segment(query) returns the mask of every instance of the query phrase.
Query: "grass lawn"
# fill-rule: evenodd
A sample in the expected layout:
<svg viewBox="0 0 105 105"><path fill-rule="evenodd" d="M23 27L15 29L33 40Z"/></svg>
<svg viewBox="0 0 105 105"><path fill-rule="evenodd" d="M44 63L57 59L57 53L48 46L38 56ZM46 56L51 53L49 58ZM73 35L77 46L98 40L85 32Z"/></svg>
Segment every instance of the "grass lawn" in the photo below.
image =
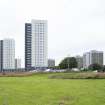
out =
<svg viewBox="0 0 105 105"><path fill-rule="evenodd" d="M26 77L0 77L0 105L105 105L105 79L66 79L48 79L49 75L53 75L51 74L39 74L35 75Z"/></svg>

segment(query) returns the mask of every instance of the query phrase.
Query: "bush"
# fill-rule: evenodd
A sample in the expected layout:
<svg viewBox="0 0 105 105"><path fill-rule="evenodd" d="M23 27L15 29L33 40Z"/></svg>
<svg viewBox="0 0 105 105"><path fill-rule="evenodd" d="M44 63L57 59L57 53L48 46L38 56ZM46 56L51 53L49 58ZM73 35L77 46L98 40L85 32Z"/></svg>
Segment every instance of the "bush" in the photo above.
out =
<svg viewBox="0 0 105 105"><path fill-rule="evenodd" d="M105 73L65 73L61 74L55 74L48 77L51 79L105 79Z"/></svg>

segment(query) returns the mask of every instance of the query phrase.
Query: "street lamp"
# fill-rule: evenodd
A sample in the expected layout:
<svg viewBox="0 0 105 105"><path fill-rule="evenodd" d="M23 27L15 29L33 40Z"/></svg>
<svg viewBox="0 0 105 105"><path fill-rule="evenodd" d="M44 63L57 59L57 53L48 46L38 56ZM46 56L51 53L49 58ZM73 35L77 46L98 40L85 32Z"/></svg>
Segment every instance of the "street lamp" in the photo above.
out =
<svg viewBox="0 0 105 105"><path fill-rule="evenodd" d="M67 61L68 65L68 71L70 68L70 64L69 66L70 60L69 59L70 55L68 55L67 59L68 57Z"/></svg>

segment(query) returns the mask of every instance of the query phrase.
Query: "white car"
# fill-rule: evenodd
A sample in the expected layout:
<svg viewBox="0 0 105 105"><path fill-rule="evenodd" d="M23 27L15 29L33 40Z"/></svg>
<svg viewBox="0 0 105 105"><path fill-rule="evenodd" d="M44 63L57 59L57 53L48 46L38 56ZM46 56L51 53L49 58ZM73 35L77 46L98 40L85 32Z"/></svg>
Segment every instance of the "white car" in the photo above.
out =
<svg viewBox="0 0 105 105"><path fill-rule="evenodd" d="M46 69L45 72L50 72L51 70L50 69Z"/></svg>
<svg viewBox="0 0 105 105"><path fill-rule="evenodd" d="M39 72L36 70L31 70L33 71L28 71L31 72Z"/></svg>

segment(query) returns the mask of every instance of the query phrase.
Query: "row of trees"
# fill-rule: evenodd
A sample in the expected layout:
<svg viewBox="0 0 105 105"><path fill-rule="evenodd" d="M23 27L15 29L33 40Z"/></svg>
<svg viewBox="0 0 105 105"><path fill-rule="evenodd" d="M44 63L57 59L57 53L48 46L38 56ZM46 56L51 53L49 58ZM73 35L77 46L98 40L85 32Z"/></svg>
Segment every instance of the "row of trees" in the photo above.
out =
<svg viewBox="0 0 105 105"><path fill-rule="evenodd" d="M65 58L60 62L59 67L61 69L69 69L69 70L73 68L77 68L78 64L75 57L67 57ZM97 64L92 64L88 67L89 68L84 70L89 70L93 71L96 70L101 71L105 71L105 66L104 66Z"/></svg>

